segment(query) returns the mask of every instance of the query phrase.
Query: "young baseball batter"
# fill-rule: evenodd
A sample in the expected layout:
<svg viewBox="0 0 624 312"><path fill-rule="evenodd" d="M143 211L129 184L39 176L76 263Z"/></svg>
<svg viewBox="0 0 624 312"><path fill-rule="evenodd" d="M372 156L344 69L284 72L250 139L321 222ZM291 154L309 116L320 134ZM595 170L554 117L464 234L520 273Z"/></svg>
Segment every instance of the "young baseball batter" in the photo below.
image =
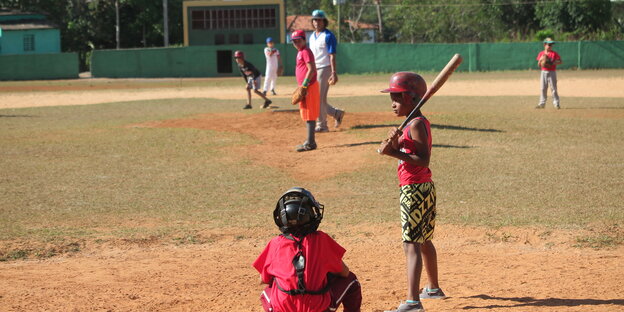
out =
<svg viewBox="0 0 624 312"><path fill-rule="evenodd" d="M553 104L556 109L560 109L560 103L557 88L557 81L556 66L562 64L561 56L551 48L556 43L550 38L546 38L543 43L545 49L539 53L536 59L542 71L540 80L541 92L539 104L535 108L544 108L547 98L547 93L549 84L552 91L553 99Z"/></svg>
<svg viewBox="0 0 624 312"><path fill-rule="evenodd" d="M273 214L274 222L282 233L271 240L253 264L261 276L261 282L268 285L262 293L260 298L265 311L294 312L320 312L335 311L341 303L345 312L360 312L361 298L361 287L356 277L342 260L345 249L324 232L317 230L323 217L324 207L316 201L310 192L302 188L292 188L285 192L279 199Z"/></svg>
<svg viewBox="0 0 624 312"><path fill-rule="evenodd" d="M317 82L317 75L313 53L307 46L306 41L305 32L301 30L296 30L290 35L294 46L298 51L296 58L296 65L295 72L298 85L306 89L306 96L299 104L301 118L306 122L307 134L307 139L303 144L296 147L296 151L301 152L315 150L317 146L315 139L315 122L319 115L320 102L319 95L319 85Z"/></svg>
<svg viewBox="0 0 624 312"><path fill-rule="evenodd" d="M266 95L269 89L273 95L276 95L275 86L278 74L278 68L281 63L281 59L279 51L275 47L272 37L268 37L266 40L267 45L264 49L264 53L266 60L265 80L264 81L263 94Z"/></svg>
<svg viewBox="0 0 624 312"><path fill-rule="evenodd" d="M252 109L251 100L251 90L253 89L255 94L256 94L265 100L262 108L268 108L272 101L269 100L263 93L259 91L260 87L261 75L258 69L254 65L249 62L245 60L243 51L235 51L234 56L235 60L237 63L242 76L246 83L247 102L243 109Z"/></svg>
<svg viewBox="0 0 624 312"><path fill-rule="evenodd" d="M398 174L400 189L400 209L403 245L407 261L407 273L408 287L406 302L402 304L396 309L388 312L420 312L425 311L419 298L444 298L445 294L440 288L438 282L437 257L436 249L431 241L434 233L436 210L436 196L434 183L431 178L432 174L429 165L431 153L432 141L430 123L418 110L416 117L412 119L402 132L395 128L389 131L388 138L382 142L379 149L382 154L399 159ZM426 82L420 75L410 72L398 72L391 77L389 88L380 92L389 93L392 103L392 109L396 116L407 116L415 107L427 90ZM420 291L420 279L423 265L423 261L430 283Z"/></svg>

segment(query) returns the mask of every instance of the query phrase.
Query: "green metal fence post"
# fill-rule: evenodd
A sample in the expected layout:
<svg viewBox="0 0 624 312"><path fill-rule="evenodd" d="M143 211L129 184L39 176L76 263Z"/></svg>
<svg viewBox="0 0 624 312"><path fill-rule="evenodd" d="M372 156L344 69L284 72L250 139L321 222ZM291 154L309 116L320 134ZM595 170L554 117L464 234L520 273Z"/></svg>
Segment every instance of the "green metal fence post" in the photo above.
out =
<svg viewBox="0 0 624 312"><path fill-rule="evenodd" d="M478 48L477 43L470 43L468 47L468 51L469 53L468 58L468 62L469 72L473 72L478 70Z"/></svg>
<svg viewBox="0 0 624 312"><path fill-rule="evenodd" d="M577 48L578 46L577 57L577 68L578 70L582 69L581 62L581 45L582 41L580 39L578 42Z"/></svg>

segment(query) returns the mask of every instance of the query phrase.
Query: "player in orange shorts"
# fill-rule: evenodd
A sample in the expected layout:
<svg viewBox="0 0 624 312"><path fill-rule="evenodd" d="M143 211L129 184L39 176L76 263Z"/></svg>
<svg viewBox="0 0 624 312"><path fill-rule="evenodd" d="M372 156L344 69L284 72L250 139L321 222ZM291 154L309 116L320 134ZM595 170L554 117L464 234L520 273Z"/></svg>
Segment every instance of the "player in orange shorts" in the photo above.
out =
<svg viewBox="0 0 624 312"><path fill-rule="evenodd" d="M296 67L295 72L298 85L307 90L305 98L299 104L301 118L306 122L307 134L307 139L302 145L298 145L296 149L299 152L310 151L316 149L317 145L315 141L315 123L319 115L320 105L320 100L319 85L317 81L317 76L314 56L312 52L307 46L305 32L301 30L296 30L291 35L292 43L298 51L296 59Z"/></svg>

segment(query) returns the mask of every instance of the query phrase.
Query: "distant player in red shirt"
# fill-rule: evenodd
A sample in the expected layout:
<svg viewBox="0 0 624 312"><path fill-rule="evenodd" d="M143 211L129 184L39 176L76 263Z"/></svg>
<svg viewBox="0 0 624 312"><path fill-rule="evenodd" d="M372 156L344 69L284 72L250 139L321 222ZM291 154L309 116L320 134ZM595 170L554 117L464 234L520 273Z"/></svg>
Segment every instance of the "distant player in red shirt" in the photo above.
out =
<svg viewBox="0 0 624 312"><path fill-rule="evenodd" d="M299 103L301 118L306 122L307 134L307 140L301 145L297 146L296 151L301 152L317 149L317 145L315 141L315 124L320 112L320 89L317 80L317 74L313 52L307 46L305 32L301 30L296 30L290 35L294 46L298 51L296 59L296 65L295 72L298 85L307 90L305 98Z"/></svg>
<svg viewBox="0 0 624 312"><path fill-rule="evenodd" d="M540 99L536 108L540 109L545 107L547 96L548 86L550 85L553 97L553 105L556 109L560 109L560 101L557 88L557 77L556 66L562 64L561 56L551 48L556 43L550 38L546 38L543 43L544 45L544 50L539 53L536 59L541 69L540 83L541 89Z"/></svg>
<svg viewBox="0 0 624 312"><path fill-rule="evenodd" d="M361 298L361 287L356 277L342 260L345 250L327 234L317 230L323 216L324 207L316 201L310 192L302 188L291 188L280 197L273 213L273 218L282 234L271 240L253 264L260 274L261 282L268 285L262 293L260 298L265 311L280 312L320 312L335 311L341 303L345 312L360 312Z"/></svg>
<svg viewBox="0 0 624 312"><path fill-rule="evenodd" d="M388 134L388 139L383 141L379 149L381 153L395 158L399 160L398 173L400 188L400 206L403 246L407 261L407 271L408 289L406 301L396 309L388 312L420 312L425 311L419 299L434 299L445 298L445 294L439 286L438 281L437 252L431 240L434 234L436 211L436 194L429 163L431 155L432 142L430 122L419 110L416 115L401 132L396 128L391 129ZM392 101L392 109L397 116L408 116L428 89L426 83L420 75L410 72L397 72L390 78L390 87L380 92L389 93ZM429 284L420 290L420 280L423 262L428 276Z"/></svg>

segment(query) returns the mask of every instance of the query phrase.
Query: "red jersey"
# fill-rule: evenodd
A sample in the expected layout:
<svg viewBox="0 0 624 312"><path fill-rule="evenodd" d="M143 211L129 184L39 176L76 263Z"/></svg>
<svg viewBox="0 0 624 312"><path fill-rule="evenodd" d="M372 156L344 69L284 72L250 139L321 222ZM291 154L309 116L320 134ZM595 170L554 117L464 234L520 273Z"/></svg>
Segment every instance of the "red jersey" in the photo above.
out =
<svg viewBox="0 0 624 312"><path fill-rule="evenodd" d="M550 51L547 55L551 62L552 63L557 60L559 60L561 59L559 54L558 53L554 51ZM552 66L548 67L544 67L540 68L543 70L550 71L556 71L556 65L553 64ZM542 56L545 52L546 51L541 51L538 55L536 59L537 60L539 61Z"/></svg>
<svg viewBox="0 0 624 312"><path fill-rule="evenodd" d="M400 186L428 182L432 182L431 176L432 176L431 170L427 167L416 166L399 160L398 171L398 175ZM414 141L411 137L409 130L412 122L416 120L422 120L425 124L427 135L427 143L430 154L431 152L432 144L432 140L430 127L430 123L424 116L420 116L413 119L403 130L403 134L399 139L399 143L400 151L409 154L415 154L416 148Z"/></svg>
<svg viewBox="0 0 624 312"><path fill-rule="evenodd" d="M292 290L297 289L297 278L292 261L299 250L295 242L280 235L272 239L252 265L259 271L263 282L272 284L270 297L272 298L271 303L275 312L322 312L327 310L331 300L329 292L317 295L310 294L298 295L290 295L277 289L276 281L284 290ZM304 273L305 286L307 290L315 291L323 289L327 283L327 273L338 273L342 271L342 257L346 251L328 235L321 231L316 231L305 236L302 244L302 248L306 263Z"/></svg>
<svg viewBox="0 0 624 312"><path fill-rule="evenodd" d="M296 79L299 85L302 84L306 76L308 69L306 63L313 63L314 65L315 60L314 56L310 48L307 47L302 50L298 51L296 59L296 67L295 71L296 75ZM313 71L310 80L310 85L317 81L317 75L316 71Z"/></svg>

